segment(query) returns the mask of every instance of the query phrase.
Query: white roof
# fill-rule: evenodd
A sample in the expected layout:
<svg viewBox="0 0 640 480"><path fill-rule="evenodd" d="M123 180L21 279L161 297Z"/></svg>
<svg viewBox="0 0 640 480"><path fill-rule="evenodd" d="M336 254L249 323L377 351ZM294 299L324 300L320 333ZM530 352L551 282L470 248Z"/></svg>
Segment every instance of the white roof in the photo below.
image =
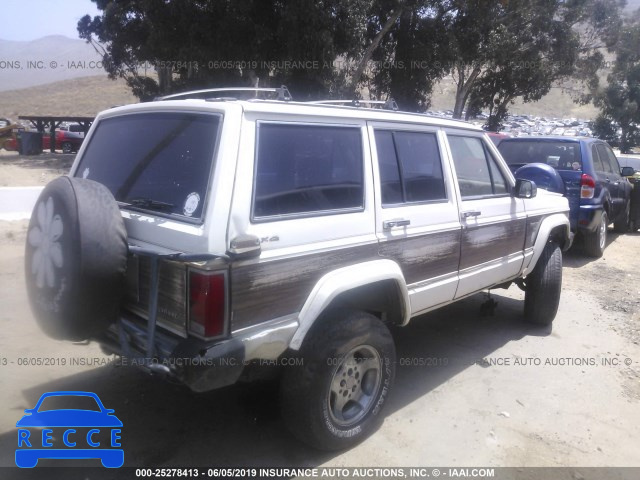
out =
<svg viewBox="0 0 640 480"><path fill-rule="evenodd" d="M224 112L228 110L241 108L245 113L273 113L293 116L298 115L325 117L336 117L385 122L396 122L420 124L435 126L459 128L478 131L482 131L479 127L467 122L442 118L423 114L359 107L309 103L289 101L215 99L211 100L199 99L185 99L183 100L165 100L135 104L115 108L101 112L99 118L109 117L132 113L136 113L156 111L194 111Z"/></svg>

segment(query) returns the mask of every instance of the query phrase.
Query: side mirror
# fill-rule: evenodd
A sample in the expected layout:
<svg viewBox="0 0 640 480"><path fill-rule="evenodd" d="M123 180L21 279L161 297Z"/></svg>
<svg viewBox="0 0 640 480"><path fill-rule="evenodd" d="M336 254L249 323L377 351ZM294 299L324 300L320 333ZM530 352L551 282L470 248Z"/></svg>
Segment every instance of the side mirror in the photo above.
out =
<svg viewBox="0 0 640 480"><path fill-rule="evenodd" d="M231 240L229 249L227 253L233 258L240 259L249 258L259 256L261 252L261 248L260 239L253 235L244 234L238 236Z"/></svg>
<svg viewBox="0 0 640 480"><path fill-rule="evenodd" d="M630 167L626 166L621 168L621 175L626 177L629 176L633 176L635 173L635 171L633 167Z"/></svg>
<svg viewBox="0 0 640 480"><path fill-rule="evenodd" d="M515 192L515 197L518 198L525 198L523 199L534 198L537 194L537 187L534 181L524 179L516 179Z"/></svg>

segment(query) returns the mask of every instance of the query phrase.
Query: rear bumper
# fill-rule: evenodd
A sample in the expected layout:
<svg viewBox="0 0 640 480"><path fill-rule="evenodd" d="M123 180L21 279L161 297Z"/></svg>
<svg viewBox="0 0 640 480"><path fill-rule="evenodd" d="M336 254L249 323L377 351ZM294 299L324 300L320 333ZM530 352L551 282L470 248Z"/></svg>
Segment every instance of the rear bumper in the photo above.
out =
<svg viewBox="0 0 640 480"><path fill-rule="evenodd" d="M121 356L124 364L138 366L152 373L174 378L185 384L194 391L200 392L216 389L235 383L240 377L246 365L253 360L276 360L287 348L298 327L297 314L269 321L230 334L227 338L208 340L180 336L162 328L157 319L159 292L159 281L151 281L149 290L148 321L128 311L123 311L117 321L103 334L94 340L98 341L106 352ZM212 260L223 257L212 254L187 254L179 252L159 252L155 250L130 244L129 251L134 254L148 256L150 260L150 279L157 279L159 261L163 259L185 262L199 262Z"/></svg>
<svg viewBox="0 0 640 480"><path fill-rule="evenodd" d="M600 205L580 205L576 225L572 225L572 230L584 233L591 233L595 232L600 223L602 217L603 207Z"/></svg>
<svg viewBox="0 0 640 480"><path fill-rule="evenodd" d="M276 360L287 348L298 326L298 321L294 317L271 321L243 331L227 339L208 342L191 337L183 338L160 329L155 331L151 342L153 354L146 353L149 348L148 326L145 321L132 314L126 313L102 335L96 339L107 353L119 355L123 364L139 367L153 374L175 379L186 385L192 390L198 392L208 391L230 385L238 381L246 365L253 360Z"/></svg>

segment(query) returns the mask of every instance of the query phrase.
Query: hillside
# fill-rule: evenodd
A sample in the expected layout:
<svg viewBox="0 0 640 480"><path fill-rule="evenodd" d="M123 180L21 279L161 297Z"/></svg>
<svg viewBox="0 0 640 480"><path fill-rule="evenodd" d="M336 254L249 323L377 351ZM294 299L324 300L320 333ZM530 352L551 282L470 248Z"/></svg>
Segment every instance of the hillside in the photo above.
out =
<svg viewBox="0 0 640 480"><path fill-rule="evenodd" d="M0 91L23 88L76 78L105 74L100 62L101 58L91 45L82 40L74 39L59 35L43 37L33 41L16 41L0 40Z"/></svg>
<svg viewBox="0 0 640 480"><path fill-rule="evenodd" d="M16 120L19 115L53 115L94 116L100 111L114 106L128 104L137 102L137 98L131 94L124 81L120 80L109 80L105 75L67 80L18 90L0 91L0 117Z"/></svg>
<svg viewBox="0 0 640 480"><path fill-rule="evenodd" d="M136 103L138 99L131 94L123 80L110 80L104 75L67 80L18 90L0 91L0 118L8 118L16 120L19 115L70 115L93 116L100 111L113 106ZM573 103L570 97L564 94L558 89L553 89L551 93L538 102L529 104L518 102L509 110L513 113L523 113L539 116L563 118L578 118L589 119L595 117L597 110L592 105L582 106ZM449 79L444 79L434 90L432 100L432 110L447 110L453 108L455 91L455 84Z"/></svg>

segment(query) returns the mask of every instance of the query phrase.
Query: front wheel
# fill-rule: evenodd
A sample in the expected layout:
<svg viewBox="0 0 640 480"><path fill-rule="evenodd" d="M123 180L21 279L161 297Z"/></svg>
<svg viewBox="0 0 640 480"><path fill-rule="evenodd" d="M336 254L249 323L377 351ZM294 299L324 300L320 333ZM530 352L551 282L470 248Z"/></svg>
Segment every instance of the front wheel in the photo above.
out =
<svg viewBox="0 0 640 480"><path fill-rule="evenodd" d="M375 431L383 421L382 411L388 397L395 374L395 348L389 329L378 319L366 312L341 312L321 320L309 333L301 350L302 365L287 368L283 376L281 386L281 405L283 420L294 435L300 440L320 450L338 450L348 448L362 441Z"/></svg>
<svg viewBox="0 0 640 480"><path fill-rule="evenodd" d="M560 300L562 279L562 253L559 246L553 242L548 242L533 271L525 280L525 303L524 307L525 319L529 322L541 325L551 325L556 315Z"/></svg>
<svg viewBox="0 0 640 480"><path fill-rule="evenodd" d="M607 236L608 218L607 214L604 210L602 213L600 222L595 232L586 234L584 238L584 250L587 255L597 258L602 257L605 249Z"/></svg>
<svg viewBox="0 0 640 480"><path fill-rule="evenodd" d="M68 154L72 153L73 149L73 147L71 143L69 142L63 142L61 146L62 148L63 153Z"/></svg>

